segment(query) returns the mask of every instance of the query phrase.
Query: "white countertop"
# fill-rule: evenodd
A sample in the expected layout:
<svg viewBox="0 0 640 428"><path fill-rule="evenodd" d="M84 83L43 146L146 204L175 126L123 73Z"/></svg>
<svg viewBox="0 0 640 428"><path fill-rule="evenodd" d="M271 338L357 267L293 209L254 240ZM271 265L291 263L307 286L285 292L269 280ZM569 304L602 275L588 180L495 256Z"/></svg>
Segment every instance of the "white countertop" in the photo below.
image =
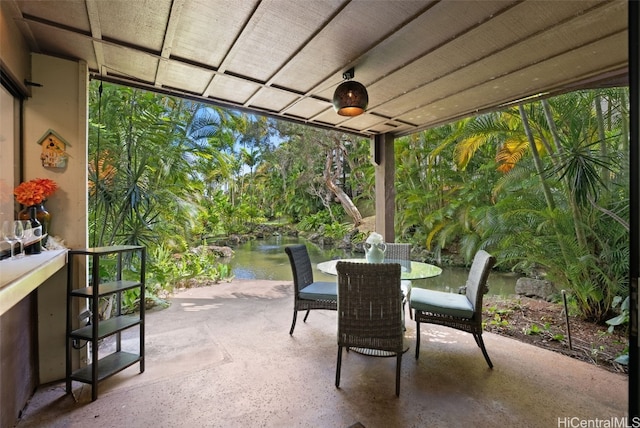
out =
<svg viewBox="0 0 640 428"><path fill-rule="evenodd" d="M41 254L29 255L19 258L0 260L0 316L30 293L46 280L66 265L67 257L67 249L55 250L44 251L44 249Z"/></svg>

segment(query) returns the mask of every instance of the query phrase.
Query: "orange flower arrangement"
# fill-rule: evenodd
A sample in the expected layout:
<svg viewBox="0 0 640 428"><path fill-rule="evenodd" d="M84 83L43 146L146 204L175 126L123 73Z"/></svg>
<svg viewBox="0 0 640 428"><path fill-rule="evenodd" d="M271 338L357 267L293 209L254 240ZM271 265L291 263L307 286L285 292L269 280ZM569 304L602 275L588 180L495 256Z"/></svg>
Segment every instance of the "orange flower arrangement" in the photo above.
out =
<svg viewBox="0 0 640 428"><path fill-rule="evenodd" d="M58 188L56 182L50 179L38 178L22 183L14 189L14 194L18 202L23 205L28 206L40 204L55 192Z"/></svg>

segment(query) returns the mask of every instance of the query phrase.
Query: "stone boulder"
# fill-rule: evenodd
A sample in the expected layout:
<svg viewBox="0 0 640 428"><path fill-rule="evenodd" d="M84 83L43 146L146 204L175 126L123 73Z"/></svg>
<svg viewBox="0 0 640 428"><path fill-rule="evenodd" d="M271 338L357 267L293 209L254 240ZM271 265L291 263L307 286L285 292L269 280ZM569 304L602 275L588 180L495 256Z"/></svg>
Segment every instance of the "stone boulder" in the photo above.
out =
<svg viewBox="0 0 640 428"><path fill-rule="evenodd" d="M196 254L200 254L204 251L208 251L215 254L219 257L226 258L231 258L233 254L233 249L227 246L222 246L210 245L206 246L202 245L191 250Z"/></svg>
<svg viewBox="0 0 640 428"><path fill-rule="evenodd" d="M555 287L550 281L523 277L517 280L515 288L516 294L528 297L540 298L549 301L555 293L557 294Z"/></svg>

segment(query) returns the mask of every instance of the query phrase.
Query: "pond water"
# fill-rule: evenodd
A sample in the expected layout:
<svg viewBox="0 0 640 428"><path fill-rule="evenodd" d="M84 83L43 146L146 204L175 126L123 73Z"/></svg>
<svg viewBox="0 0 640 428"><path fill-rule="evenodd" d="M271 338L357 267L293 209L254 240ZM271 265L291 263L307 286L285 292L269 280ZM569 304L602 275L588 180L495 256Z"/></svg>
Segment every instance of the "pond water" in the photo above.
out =
<svg viewBox="0 0 640 428"><path fill-rule="evenodd" d="M323 273L317 269L316 265L320 262L333 259L351 257L364 257L364 254L350 254L340 250L324 250L309 242L298 238L275 236L268 239L250 241L233 247L234 255L230 262L232 274L239 279L292 280L292 274L288 258L284 250L285 246L300 243L306 244L314 271L314 279L320 281L335 281L336 277ZM458 287L465 284L468 273L468 269L460 268L444 267L441 275L433 278L412 281L412 286L437 290L456 292ZM496 295L509 295L514 294L517 275L494 272L489 276L489 294Z"/></svg>

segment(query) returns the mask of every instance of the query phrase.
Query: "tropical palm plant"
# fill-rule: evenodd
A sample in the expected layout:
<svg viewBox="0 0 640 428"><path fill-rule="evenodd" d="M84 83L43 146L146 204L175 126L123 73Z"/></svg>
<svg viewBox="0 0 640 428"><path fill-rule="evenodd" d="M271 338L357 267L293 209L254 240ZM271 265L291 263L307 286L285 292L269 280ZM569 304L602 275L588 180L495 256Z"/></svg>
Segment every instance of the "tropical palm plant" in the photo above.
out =
<svg viewBox="0 0 640 428"><path fill-rule="evenodd" d="M467 120L455 140L444 140L434 155L440 156L450 145L456 144L452 156L460 179L467 170L491 166L485 155L495 153L499 171L505 175L497 177L475 172L473 183L488 178L493 186L490 199L481 199L484 190L468 181L458 186L454 180L445 184L453 193L445 211L439 209L440 222L433 222L427 242L437 241L441 247L457 241L465 255L471 250L492 245L499 251L501 263L520 269L542 269L562 287L572 291L578 309L585 317L602 320L609 315L613 298L625 291L625 263L620 263L625 252L626 197L623 185L613 194L611 183L623 183L625 174L620 162L620 147L625 146L623 133L613 127L614 120L606 120L594 105L607 107L608 116L624 124L624 109L614 109L621 104L615 96L610 102L606 92L580 92ZM611 240L600 232L602 223L608 224L613 232ZM471 164L479 155L481 160L474 168Z"/></svg>

